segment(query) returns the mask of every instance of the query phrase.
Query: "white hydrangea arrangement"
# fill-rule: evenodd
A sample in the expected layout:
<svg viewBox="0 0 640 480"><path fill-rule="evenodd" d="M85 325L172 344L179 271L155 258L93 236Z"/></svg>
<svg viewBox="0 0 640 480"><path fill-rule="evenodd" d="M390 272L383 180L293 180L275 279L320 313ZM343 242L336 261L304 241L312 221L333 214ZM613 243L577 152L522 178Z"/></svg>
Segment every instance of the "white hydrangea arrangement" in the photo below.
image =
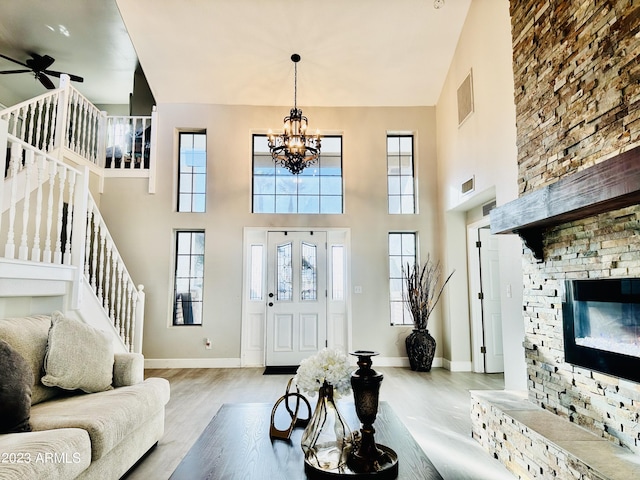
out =
<svg viewBox="0 0 640 480"><path fill-rule="evenodd" d="M315 355L302 360L296 374L294 381L300 389L307 393L313 398L325 381L330 385L332 385L335 398L348 394L351 390L350 378L353 369L350 365L347 356L339 350L334 349L324 348Z"/></svg>

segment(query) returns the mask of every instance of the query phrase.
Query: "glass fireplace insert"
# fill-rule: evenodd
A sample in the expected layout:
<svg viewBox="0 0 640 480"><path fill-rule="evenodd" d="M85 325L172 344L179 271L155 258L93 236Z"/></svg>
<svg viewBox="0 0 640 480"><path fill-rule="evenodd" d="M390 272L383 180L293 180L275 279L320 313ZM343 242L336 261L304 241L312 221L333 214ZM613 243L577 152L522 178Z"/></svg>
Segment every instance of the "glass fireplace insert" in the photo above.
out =
<svg viewBox="0 0 640 480"><path fill-rule="evenodd" d="M640 278L565 280L565 293L562 306L565 360L570 363L604 373L640 382Z"/></svg>

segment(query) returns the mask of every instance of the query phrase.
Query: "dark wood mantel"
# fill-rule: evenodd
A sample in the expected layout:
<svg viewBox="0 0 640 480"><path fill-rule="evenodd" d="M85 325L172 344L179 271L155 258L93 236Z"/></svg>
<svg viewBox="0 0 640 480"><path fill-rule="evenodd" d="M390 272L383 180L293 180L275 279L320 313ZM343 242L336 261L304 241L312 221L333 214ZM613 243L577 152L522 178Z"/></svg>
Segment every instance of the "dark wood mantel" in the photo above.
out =
<svg viewBox="0 0 640 480"><path fill-rule="evenodd" d="M543 261L543 237L546 229L561 224L640 203L640 146L616 156L564 178L554 183L534 191L491 211L490 216L492 234L503 234L516 233L520 236L538 261Z"/></svg>

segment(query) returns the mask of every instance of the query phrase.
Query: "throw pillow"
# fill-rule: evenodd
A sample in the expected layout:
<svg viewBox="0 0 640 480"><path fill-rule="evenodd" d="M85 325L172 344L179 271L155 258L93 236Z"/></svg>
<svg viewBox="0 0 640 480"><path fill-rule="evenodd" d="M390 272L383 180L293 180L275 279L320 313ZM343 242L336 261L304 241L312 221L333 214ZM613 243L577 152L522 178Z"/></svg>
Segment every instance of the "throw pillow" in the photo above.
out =
<svg viewBox="0 0 640 480"><path fill-rule="evenodd" d="M34 383L34 376L30 365L13 347L3 340L0 340L0 434L7 433L27 432L32 430L29 423L31 403L31 388Z"/></svg>
<svg viewBox="0 0 640 480"><path fill-rule="evenodd" d="M81 390L87 393L103 391L111 389L114 359L114 350L112 341L106 332L95 328L83 322L63 316L60 312L53 312L44 362L45 374L40 381L45 385L58 387L67 390Z"/></svg>

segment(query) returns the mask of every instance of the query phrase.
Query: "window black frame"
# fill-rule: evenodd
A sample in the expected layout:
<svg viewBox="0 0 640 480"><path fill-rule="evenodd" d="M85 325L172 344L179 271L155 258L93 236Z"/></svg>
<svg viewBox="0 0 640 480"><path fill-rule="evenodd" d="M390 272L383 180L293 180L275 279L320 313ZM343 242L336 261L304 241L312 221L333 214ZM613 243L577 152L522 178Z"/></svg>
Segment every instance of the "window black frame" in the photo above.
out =
<svg viewBox="0 0 640 480"><path fill-rule="evenodd" d="M207 143L208 139L206 130L196 130L188 131L186 130L178 132L178 158L177 187L176 210L179 213L206 213L207 183L207 162ZM184 172L182 170L182 160L181 156L183 139L183 135L203 135L205 143L205 160L204 173ZM194 188L189 192L182 192L182 175L189 175L191 178L191 185L194 186L194 178L198 175L204 175L204 192L194 192ZM204 198L203 210L194 211L193 207L195 195L202 195ZM190 208L185 210L181 210L181 195L186 194L190 195Z"/></svg>
<svg viewBox="0 0 640 480"><path fill-rule="evenodd" d="M189 322L177 323L178 289L178 283L179 279L188 278L190 284L193 279L200 279L202 283L202 291L204 294L204 275L205 257L206 235L205 230L200 229L196 230L175 230L175 247L173 285L173 305L172 326L182 327L183 326L203 326L203 314L204 298L196 301L192 299L182 300L183 317L186 305L189 311L193 312L193 303L200 303L201 318L199 323ZM180 234L203 234L202 247L202 253L192 254L192 246L193 238L190 239L189 253L190 261L189 273L191 274L191 257L198 256L202 256L202 277L196 276L178 277L178 265L179 257L185 254L180 254ZM192 312L191 317L193 318Z"/></svg>
<svg viewBox="0 0 640 480"><path fill-rule="evenodd" d="M386 139L386 157L387 179L387 193L388 213L391 215L412 215L417 213L417 197L415 171L415 138L413 134L387 134ZM388 146L390 138L397 138L399 143L401 138L411 138L411 180L413 188L413 191L411 195L412 198L413 212L402 212L402 198L410 196L407 194L391 194L389 190L389 177L401 177L409 175L402 175L399 171L398 175L389 175L389 158L390 158ZM400 200L400 212L394 213L390 212L390 201L392 197L398 197ZM400 159L403 155L399 155Z"/></svg>
<svg viewBox="0 0 640 480"><path fill-rule="evenodd" d="M323 155L321 152L318 164L307 167L297 176L290 173L289 171L273 162L273 175L257 175L255 162L257 157L256 152L256 138L263 136L266 140L267 134L252 134L252 159L251 212L255 214L275 214L298 215L344 215L344 186L343 163L343 135L327 135L322 138L338 138L340 143L339 168L340 175L322 174L322 163ZM299 186L295 194L278 194L277 189L277 177L299 177L301 180L316 176L311 174L314 168L318 171L319 182L321 186L323 178L340 178L340 195L322 193L319 185L318 194L300 194ZM274 179L273 193L266 194L256 193L256 176L270 177ZM280 212L277 210L278 196L282 197L289 196L295 196L296 202L296 211L290 212ZM318 212L300 212L300 200L306 197L318 199ZM340 212L322 212L322 198L329 199L340 197ZM273 197L273 211L256 211L256 196Z"/></svg>
<svg viewBox="0 0 640 480"><path fill-rule="evenodd" d="M406 289L405 281L403 276L397 277L392 277L391 266L392 257L398 257L398 255L391 255L391 235L409 235L413 236L413 259L416 264L419 260L418 249L418 231L389 231L387 237L387 260L389 264L389 321L391 326L410 326L414 324L413 319L408 311L407 313L404 303L404 293ZM400 280L402 283L401 292L402 290L402 300L393 300L391 297L391 282L394 280ZM393 323L393 303L398 303L402 304L402 317L403 323ZM408 255L403 255L401 252L401 269L405 267L402 258L410 257Z"/></svg>

